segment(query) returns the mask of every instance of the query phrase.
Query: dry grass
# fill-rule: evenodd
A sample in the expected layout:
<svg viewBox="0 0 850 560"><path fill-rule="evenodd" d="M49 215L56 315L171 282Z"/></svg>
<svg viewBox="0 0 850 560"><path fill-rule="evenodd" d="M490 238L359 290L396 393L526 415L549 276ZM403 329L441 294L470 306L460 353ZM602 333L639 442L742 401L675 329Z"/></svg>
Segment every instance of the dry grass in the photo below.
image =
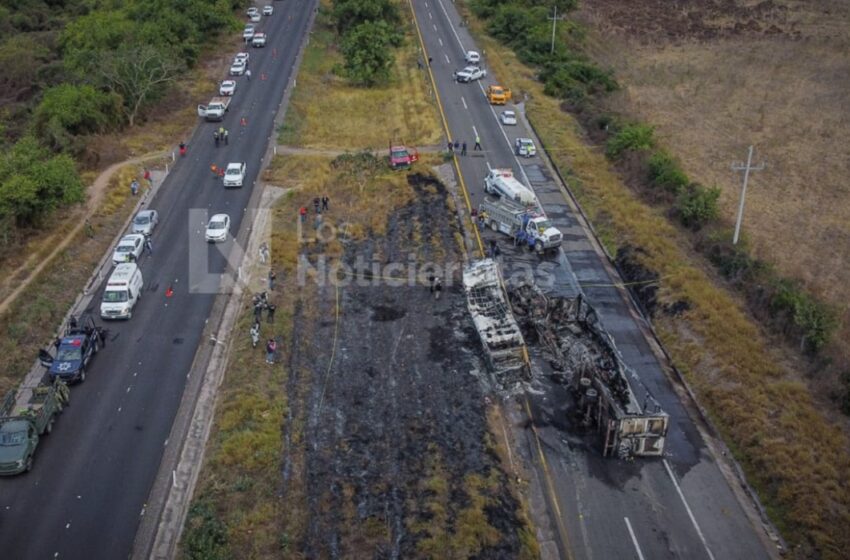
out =
<svg viewBox="0 0 850 560"><path fill-rule="evenodd" d="M841 340L850 335L850 309L846 280L850 271L850 185L850 160L846 147L850 142L850 123L846 114L850 103L850 64L846 55L850 46L850 27L841 23L850 19L850 5L832 0L810 3L793 0L775 0L769 13L753 16L743 7L739 14L719 16L704 6L692 6L692 19L710 28L730 29L734 24L757 22L763 28L774 24L778 33L747 31L710 33L698 40L677 32L675 42L643 26L614 24L609 6L617 6L623 16L642 9L631 2L615 0L599 4L583 3L584 18L590 23L593 56L614 68L625 89L610 100L610 107L656 126L659 138L678 156L689 175L702 183L722 187L721 212L728 221L735 219L742 176L730 170L730 163L745 160L749 143L755 145L757 162L766 162L767 168L750 176L744 231L758 257L775 264L783 275L801 280L806 287L836 307L842 316ZM850 363L850 351L840 348L841 362ZM668 8L652 5L651 10Z"/></svg>
<svg viewBox="0 0 850 560"><path fill-rule="evenodd" d="M850 521L850 491L845 483L850 475L850 459L839 431L823 417L805 385L796 381L796 372L784 369L757 326L750 320L740 304L710 278L686 250L687 240L656 210L640 202L611 170L603 154L587 145L577 123L560 109L558 101L544 96L531 71L518 63L515 56L485 36L479 44L489 52L500 53L489 58L495 74L506 80L506 86L529 93L528 116L610 251L623 244L633 244L647 249L646 264L662 276L660 299L665 302L687 300L693 308L680 317L663 317L656 321L662 340L713 419L786 538L798 545L803 556L816 547L822 558L840 558L850 546L850 539L844 529ZM480 25L471 20L472 27L481 35Z"/></svg>
<svg viewBox="0 0 850 560"><path fill-rule="evenodd" d="M348 85L345 80L332 72L334 66L343 63L342 55L336 50L334 33L329 29L325 18L319 13L308 50L305 54L280 139L283 144L322 149L379 149L385 147L393 136L412 146L439 144L442 133L435 105L429 96L429 85L426 74L417 68L418 42L411 26L405 24L405 44L398 51L390 83L384 86L365 88Z"/></svg>

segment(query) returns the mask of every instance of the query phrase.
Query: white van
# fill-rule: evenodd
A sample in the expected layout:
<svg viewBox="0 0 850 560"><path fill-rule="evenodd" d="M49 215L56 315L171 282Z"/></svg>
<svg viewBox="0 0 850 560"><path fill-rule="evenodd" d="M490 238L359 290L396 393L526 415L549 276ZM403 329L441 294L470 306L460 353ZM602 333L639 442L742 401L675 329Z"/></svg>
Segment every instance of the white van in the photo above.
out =
<svg viewBox="0 0 850 560"><path fill-rule="evenodd" d="M143 280L141 272L137 264L133 263L123 263L116 266L107 282L102 300L100 313L103 319L119 319L123 318L130 319L132 315L133 309L142 295L143 285Z"/></svg>

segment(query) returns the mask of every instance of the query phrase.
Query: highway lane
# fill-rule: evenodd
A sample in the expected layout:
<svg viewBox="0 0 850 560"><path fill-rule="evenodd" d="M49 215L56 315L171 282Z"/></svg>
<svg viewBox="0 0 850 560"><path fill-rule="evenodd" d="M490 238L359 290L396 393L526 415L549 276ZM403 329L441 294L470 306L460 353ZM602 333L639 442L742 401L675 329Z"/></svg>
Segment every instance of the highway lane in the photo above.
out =
<svg viewBox="0 0 850 560"><path fill-rule="evenodd" d="M145 281L145 291L131 322L109 323L109 341L91 366L86 383L72 388L71 406L62 415L53 434L44 440L37 454L33 471L25 476L0 480L0 547L4 558L116 559L128 556L196 351L216 293L201 293L189 283L199 275L189 273L190 250L208 252L209 272L217 275L226 268L223 252L202 242L204 220L192 209L230 213L235 235L249 200L286 85L293 74L295 57L315 3L275 3L275 14L261 23L269 35L266 49L250 49L252 80L242 77L224 125L230 132L230 146L215 148L211 134L219 123L201 123L189 141L188 155L177 162L150 206L160 211L161 222L153 237L153 255L140 261ZM230 161L246 161L249 169L245 187L226 191L208 170L211 163L222 165ZM173 298L163 296L168 285L174 288ZM96 314L99 305L97 296L90 307Z"/></svg>
<svg viewBox="0 0 850 560"><path fill-rule="evenodd" d="M515 127L501 127L495 115L503 109L490 107L483 94L483 85L496 82L491 75L481 84L456 84L451 73L463 67L463 51L475 48L451 2L444 0L422 0L413 3L453 140L467 141L468 155L458 159L474 208L483 199L483 179L489 167L509 167L536 191L548 215L566 236L562 255L542 260L506 248L508 263L519 258L545 270L568 271L577 279L571 283L558 274L552 292L573 294L579 284L599 313L628 365L634 369L639 380L631 380L641 401L648 391L672 417L665 460L642 460L631 463L603 459L581 439L571 438L565 424L564 395L539 375L531 403L568 535L570 551L575 558L643 557L648 558L769 558L763 534L751 523L640 330L640 320L614 284L620 280L604 262L541 158L515 159L511 146L517 136L534 137L522 121ZM483 152L472 151L475 135L480 134ZM491 232L485 232L485 239L498 238ZM537 368L546 361L538 358L534 363Z"/></svg>

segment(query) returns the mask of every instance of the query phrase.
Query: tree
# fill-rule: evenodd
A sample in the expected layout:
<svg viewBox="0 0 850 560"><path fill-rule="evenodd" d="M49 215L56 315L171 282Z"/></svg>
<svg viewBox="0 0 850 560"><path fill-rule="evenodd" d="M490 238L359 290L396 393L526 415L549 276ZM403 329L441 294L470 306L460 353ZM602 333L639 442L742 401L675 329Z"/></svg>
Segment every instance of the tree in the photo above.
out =
<svg viewBox="0 0 850 560"><path fill-rule="evenodd" d="M351 80L362 85L370 86L389 79L390 69L394 59L394 54L392 48L400 45L402 40L401 34L384 21L362 23L346 34L342 41L341 50L345 58L345 68L348 75Z"/></svg>
<svg viewBox="0 0 850 560"><path fill-rule="evenodd" d="M43 98L34 113L34 127L37 135L50 147L57 150L65 150L71 147L74 137L81 135L100 132L110 125L118 122L121 108L121 100L116 95L102 92L89 85L63 84L46 90Z"/></svg>
<svg viewBox="0 0 850 560"><path fill-rule="evenodd" d="M716 187L708 188L694 182L678 194L675 206L682 224L697 231L710 221L717 219L718 213L717 202L720 196L720 189Z"/></svg>
<svg viewBox="0 0 850 560"><path fill-rule="evenodd" d="M46 62L50 54L48 49L31 37L24 35L8 39L0 45L0 68L4 69L0 77L0 105L4 101L13 101L22 93L33 87L36 81L39 67Z"/></svg>
<svg viewBox="0 0 850 560"><path fill-rule="evenodd" d="M182 65L159 49L151 45L130 45L111 52L103 52L98 57L97 72L104 85L108 90L121 96L123 100L123 109L129 126L134 126L137 117L143 105L159 98L176 79L182 69Z"/></svg>
<svg viewBox="0 0 850 560"><path fill-rule="evenodd" d="M332 13L336 22L337 30L340 34L345 34L363 23L383 21L392 24L398 23L400 19L396 6L389 0L335 0Z"/></svg>

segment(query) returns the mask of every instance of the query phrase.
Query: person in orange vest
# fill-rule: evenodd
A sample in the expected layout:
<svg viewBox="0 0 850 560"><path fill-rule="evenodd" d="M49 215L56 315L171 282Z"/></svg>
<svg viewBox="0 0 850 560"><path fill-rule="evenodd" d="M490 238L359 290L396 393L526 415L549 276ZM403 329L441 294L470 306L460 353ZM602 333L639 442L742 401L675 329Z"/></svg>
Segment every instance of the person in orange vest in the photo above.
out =
<svg viewBox="0 0 850 560"><path fill-rule="evenodd" d="M211 164L210 168L215 179L218 175L218 170L217 166L213 163L214 164Z"/></svg>
<svg viewBox="0 0 850 560"><path fill-rule="evenodd" d="M299 211L300 216L302 224L306 219L307 211L307 209L305 206L302 206Z"/></svg>

